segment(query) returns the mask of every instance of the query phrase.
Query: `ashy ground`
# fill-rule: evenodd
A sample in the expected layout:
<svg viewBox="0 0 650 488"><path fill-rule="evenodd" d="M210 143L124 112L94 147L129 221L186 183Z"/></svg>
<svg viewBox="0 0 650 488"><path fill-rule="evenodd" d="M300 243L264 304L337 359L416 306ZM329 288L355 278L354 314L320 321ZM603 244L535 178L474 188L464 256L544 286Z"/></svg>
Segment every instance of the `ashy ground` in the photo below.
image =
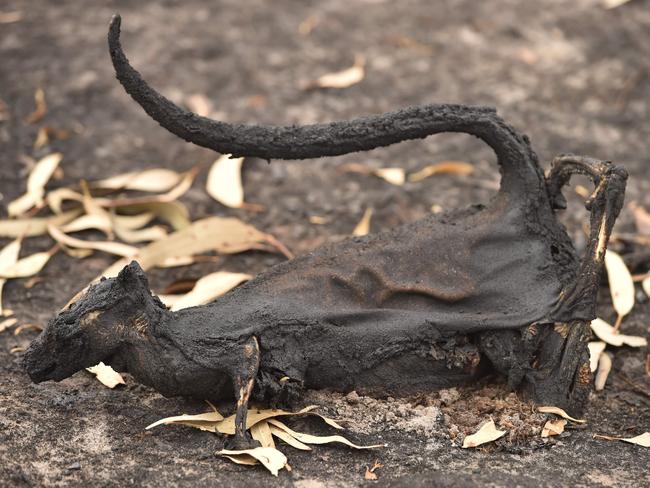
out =
<svg viewBox="0 0 650 488"><path fill-rule="evenodd" d="M136 168L167 167L180 170L215 159L214 154L181 142L149 119L125 94L112 75L105 38L109 18L118 10L123 16L123 43L132 62L156 88L178 102L195 93L209 96L216 116L229 121L286 124L335 120L434 101L495 105L506 119L529 135L545 166L559 152L586 154L624 164L630 172L627 199L650 207L650 2L635 0L613 10L603 9L599 0L490 1L276 0L233 0L50 2L4 0L0 6L0 15L20 11L21 20L0 25L0 98L9 107L0 126L0 211L24 190L27 156L37 158L53 150L64 153L62 184L109 176ZM297 488L364 485L364 468L379 460L378 481L382 486L642 486L650 483L648 450L629 444L592 439L594 433L629 436L650 430L650 379L644 373L645 350L619 349L605 391L592 396L585 427L572 428L554 440L542 441L537 434L541 420L527 405L498 385L485 384L416 398L378 400L313 391L303 403L319 403L327 414L349 420L350 437L361 442L386 442L388 447L374 452L327 446L305 453L286 449L293 470L274 479L261 468L240 467L212 455L222 444L220 437L182 427L164 427L145 432L143 427L164 416L204 411L202 402L165 398L127 378L127 386L110 391L84 372L60 383L31 384L11 348L27 345L36 333L0 333L0 486L265 486L270 483ZM225 209L206 195L201 178L183 198L195 218L211 215L235 215L275 235L298 254L349 233L368 206L375 209L371 229L378 231L426 215L434 204L447 209L490 198L498 179L493 155L480 143L466 136L443 135L362 154L300 162L245 161L244 178L247 200L265 206L264 212ZM83 285L111 263L111 258L98 254L80 262L59 253L43 272L44 281L28 290L20 280L8 283L4 299L24 323L42 324ZM374 178L337 172L338 165L354 161L374 167L401 166L411 172L443 159L473 162L478 170L466 179L443 176L397 187ZM158 290L180 277L197 277L217 269L256 273L282 260L279 256L247 252L218 262L150 273L153 287ZM355 53L367 58L365 80L345 90L301 91L302 83L353 64ZM482 450L461 450L458 445L462 435L489 418L512 424L516 434ZM626 333L650 334L650 306L642 296L623 326ZM587 215L575 194L564 219L579 248L584 242L582 227ZM45 90L49 110L43 122L31 126L23 120L34 108L33 94L39 86ZM72 131L72 137L32 149L39 125ZM625 209L616 231L635 233L631 212ZM614 319L607 291L603 287L601 316ZM48 239L31 239L27 250L46 249ZM302 419L296 426L318 432L318 423ZM643 250L617 242L616 248L624 253ZM324 217L325 225L310 224L309 216Z"/></svg>

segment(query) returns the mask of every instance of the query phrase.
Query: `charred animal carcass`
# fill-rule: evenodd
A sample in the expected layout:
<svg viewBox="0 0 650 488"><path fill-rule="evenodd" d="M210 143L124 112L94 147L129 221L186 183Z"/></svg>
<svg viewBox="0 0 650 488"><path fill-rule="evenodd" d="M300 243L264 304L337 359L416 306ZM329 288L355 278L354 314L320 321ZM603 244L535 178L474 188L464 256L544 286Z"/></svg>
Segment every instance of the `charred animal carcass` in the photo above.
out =
<svg viewBox="0 0 650 488"><path fill-rule="evenodd" d="M430 217L380 234L351 238L281 264L207 305L171 312L150 292L145 275L135 262L125 268L118 277L101 281L53 319L25 354L25 366L34 381L59 380L102 360L169 395L186 395L215 400L233 397L238 401L236 445L244 444L246 406L250 397L271 401L286 399L305 388L330 388L342 391L354 390L376 395L402 395L471 381L488 371L498 371L535 401L560 406L575 414L581 411L592 387L587 345L608 238L622 205L627 174L622 168L590 158L567 155L556 157L546 178L526 137L507 125L492 109L457 105L428 105L342 122L304 126L268 127L220 123L183 110L152 89L130 65L119 44L120 17L114 17L109 30L110 52L119 82L153 119L180 138L222 153L268 159L303 159L361 151L443 132L465 132L484 140L496 153L502 176L501 189L490 204ZM575 172L590 176L595 188L589 200L591 234L583 257L579 257L555 212L567 205L560 191Z"/></svg>

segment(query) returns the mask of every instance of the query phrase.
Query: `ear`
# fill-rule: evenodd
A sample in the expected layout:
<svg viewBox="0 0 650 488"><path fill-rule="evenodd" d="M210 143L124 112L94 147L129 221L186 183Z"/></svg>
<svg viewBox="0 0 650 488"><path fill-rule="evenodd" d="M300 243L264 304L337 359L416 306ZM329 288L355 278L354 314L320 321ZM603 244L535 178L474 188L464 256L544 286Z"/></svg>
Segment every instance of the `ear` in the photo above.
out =
<svg viewBox="0 0 650 488"><path fill-rule="evenodd" d="M123 268L117 276L117 281L128 291L132 292L143 288L149 290L148 280L145 273L141 267L136 261L133 261Z"/></svg>

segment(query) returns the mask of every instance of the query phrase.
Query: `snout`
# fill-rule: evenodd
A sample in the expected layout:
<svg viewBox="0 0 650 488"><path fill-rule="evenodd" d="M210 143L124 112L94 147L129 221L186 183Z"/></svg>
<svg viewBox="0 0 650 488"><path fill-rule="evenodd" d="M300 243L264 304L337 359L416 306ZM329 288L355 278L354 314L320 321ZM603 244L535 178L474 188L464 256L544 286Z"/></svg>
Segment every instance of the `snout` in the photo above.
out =
<svg viewBox="0 0 650 488"><path fill-rule="evenodd" d="M38 338L32 342L32 343L26 351L23 357L22 364L29 377L34 383L38 383L52 379L52 374L57 370L57 365L55 361L42 352L42 340Z"/></svg>

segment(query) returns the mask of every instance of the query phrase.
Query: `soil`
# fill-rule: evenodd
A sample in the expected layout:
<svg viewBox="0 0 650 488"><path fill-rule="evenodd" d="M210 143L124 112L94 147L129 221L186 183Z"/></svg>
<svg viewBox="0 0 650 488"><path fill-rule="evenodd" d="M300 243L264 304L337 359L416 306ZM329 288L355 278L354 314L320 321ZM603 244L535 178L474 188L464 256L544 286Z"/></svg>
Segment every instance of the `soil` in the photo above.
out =
<svg viewBox="0 0 650 488"><path fill-rule="evenodd" d="M433 2L368 0L307 2L295 0L148 2L127 1L50 3L4 0L0 13L22 12L21 20L0 25L0 98L8 108L0 117L0 207L22 194L31 160L57 150L65 155L60 186L141 168L166 167L182 170L214 160L214 153L188 145L163 130L129 99L114 78L104 39L111 14L119 10L123 19L123 44L132 62L155 87L179 103L196 92L211 98L214 116L230 121L284 124L322 122L431 102L495 105L504 118L527 133L545 166L559 152L586 154L623 164L631 174L626 199L650 207L650 117L650 12L648 0L635 0L609 11L598 0L519 2L514 0ZM269 483L297 488L365 485L364 470L379 460L378 481L383 486L637 486L650 483L648 450L630 444L592 439L595 433L629 437L650 430L650 378L643 373L647 350L617 349L605 391L592 395L584 427L572 426L556 438L542 440L538 433L546 418L493 378L487 383L403 399L378 399L311 391L302 402L319 404L326 413L348 421L349 437L362 443L386 442L387 448L370 452L322 445L307 453L286 449L293 470L274 479L262 468L240 467L212 455L224 442L215 435L177 426L144 431L145 425L166 416L204 411L200 401L165 398L127 377L127 386L109 391L84 371L59 383L31 384L11 348L27 346L37 333L29 330L19 335L0 332L0 486L263 486ZM467 136L442 135L366 153L318 160L267 163L253 158L243 163L247 201L264 206L265 211L229 210L207 197L200 180L183 198L195 219L209 215L235 215L276 236L298 254L350 233L366 208L373 207L372 231L379 231L426 215L434 204L446 209L489 200L498 182L493 156L485 146ZM43 281L28 290L23 279L9 282L3 299L23 323L43 324L77 290L111 263L111 257L96 254L82 261L59 254L44 268ZM400 166L411 172L443 159L473 162L478 170L468 177L442 176L398 187L375 178L336 171L339 165L355 162L375 167ZM155 291L179 279L196 277L218 269L256 273L282 260L279 255L247 253L211 263L149 273ZM367 59L365 80L345 90L302 91L305 81L352 65L356 53ZM473 450L459 449L463 437L491 417L511 434L491 445ZM587 218L578 196L568 190L570 206L563 218L579 249L584 243L582 227ZM627 334L650 335L650 304L640 293L638 305L622 325ZM39 126L70 130L72 137L33 149ZM43 121L30 125L23 121L33 110L36 88L44 88L49 108ZM626 208L617 224L618 233L634 233L632 213ZM600 313L605 320L615 319L607 291L603 286ZM314 420L296 420L293 425L316 433L322 427ZM49 239L28 239L26 250L48 249ZM624 254L635 249L619 241L613 245ZM308 35L298 32L306 20L314 27ZM323 217L323 226L309 222L312 216Z"/></svg>

